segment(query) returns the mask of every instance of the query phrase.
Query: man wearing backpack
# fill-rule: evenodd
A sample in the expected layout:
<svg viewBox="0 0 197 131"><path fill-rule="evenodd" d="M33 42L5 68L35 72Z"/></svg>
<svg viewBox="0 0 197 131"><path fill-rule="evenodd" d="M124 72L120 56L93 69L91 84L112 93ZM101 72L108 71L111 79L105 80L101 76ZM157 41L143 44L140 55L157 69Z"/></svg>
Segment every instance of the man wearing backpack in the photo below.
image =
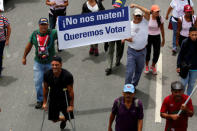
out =
<svg viewBox="0 0 197 131"><path fill-rule="evenodd" d="M115 118L116 118L116 120L115 131L142 131L143 121L144 114L143 111L143 107L142 102L138 99L134 97L135 95L135 87L131 84L126 84L124 87L123 92L123 96L116 99L114 102L110 116L108 128L108 131L112 131L112 125Z"/></svg>
<svg viewBox="0 0 197 131"><path fill-rule="evenodd" d="M48 19L46 18L40 18L39 23L39 29L33 32L27 45L25 49L24 54L22 60L22 64L25 65L26 65L26 58L30 51L31 51L33 44L35 48L34 67L33 66L34 71L34 78L36 91L37 97L37 103L35 107L37 109L38 109L42 108L43 98L43 92L42 85L44 72L48 71L47 70L51 69L51 64L50 64L55 53L54 42L56 38L57 40L57 32L54 28L53 30L49 29L48 28Z"/></svg>

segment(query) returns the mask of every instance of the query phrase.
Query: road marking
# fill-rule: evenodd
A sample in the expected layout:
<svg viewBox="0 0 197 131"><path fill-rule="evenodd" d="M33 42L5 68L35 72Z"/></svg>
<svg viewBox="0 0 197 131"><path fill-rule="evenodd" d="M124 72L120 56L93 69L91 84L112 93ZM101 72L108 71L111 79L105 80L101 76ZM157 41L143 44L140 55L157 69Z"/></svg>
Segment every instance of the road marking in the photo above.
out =
<svg viewBox="0 0 197 131"><path fill-rule="evenodd" d="M156 100L155 115L155 123L161 123L160 111L162 99L162 53L161 51L160 55L157 65L157 69L156 84L156 97L155 102Z"/></svg>

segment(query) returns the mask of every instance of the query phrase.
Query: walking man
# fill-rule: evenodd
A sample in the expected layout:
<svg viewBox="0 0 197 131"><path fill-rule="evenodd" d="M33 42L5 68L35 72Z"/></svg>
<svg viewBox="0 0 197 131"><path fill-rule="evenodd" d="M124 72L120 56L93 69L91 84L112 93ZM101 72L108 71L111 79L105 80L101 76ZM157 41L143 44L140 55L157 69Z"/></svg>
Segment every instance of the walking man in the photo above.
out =
<svg viewBox="0 0 197 131"><path fill-rule="evenodd" d="M189 30L189 37L185 39L182 43L181 50L178 57L177 64L177 72L180 73L181 81L184 86L184 90L185 89L187 85L187 89L186 91L187 95L190 95L194 87L195 83L197 79L197 59L196 61L197 55L197 27L191 27Z"/></svg>
<svg viewBox="0 0 197 131"><path fill-rule="evenodd" d="M166 122L165 131L187 131L188 123L188 117L192 117L194 113L193 111L193 107L191 99L189 101L186 106L185 104L184 106L184 102L187 100L188 96L182 93L184 92L184 87L181 82L177 81L173 82L172 82L171 86L171 90L172 94L166 97L165 98L162 104L161 111L160 109L161 115L161 117L166 119ZM177 115L177 114L181 108L182 112L180 115Z"/></svg>
<svg viewBox="0 0 197 131"><path fill-rule="evenodd" d="M74 81L73 78L72 74L68 71L62 68L62 61L61 57L55 56L52 61L51 63L52 67L52 69L48 70L44 75L44 89L43 87L44 97L43 107L46 111L47 107L47 99L49 99L49 105L48 110L49 108L48 115L48 119L54 121L52 122L56 122L61 121L60 126L61 129L64 129L66 126L66 121L74 118L73 112L74 106L74 100L73 81ZM64 116L60 116L60 112L62 112ZM48 92L49 94L49 98L47 97ZM66 96L65 94L66 92Z"/></svg>
<svg viewBox="0 0 197 131"><path fill-rule="evenodd" d="M11 28L10 24L8 20L5 16L1 15L0 16L0 79L2 75L3 56L4 47L9 45L9 41L11 33ZM1 13L1 9L0 11Z"/></svg>
<svg viewBox="0 0 197 131"><path fill-rule="evenodd" d="M39 29L34 31L32 34L28 43L26 46L22 60L22 64L25 65L26 65L26 58L30 51L31 51L33 44L35 48L34 67L33 66L34 71L34 78L36 91L37 99L37 103L35 107L37 109L38 109L42 108L43 98L43 92L42 85L44 72L50 69L51 67L50 62L51 64L52 59L55 54L54 42L57 37L57 32L54 28L53 30L49 29L48 28L48 19L46 18L40 18L39 23Z"/></svg>
<svg viewBox="0 0 197 131"><path fill-rule="evenodd" d="M115 41L111 41L107 44L109 44L107 57L108 63L106 70L105 68L106 75L110 75L112 72L113 61L114 55L114 49L116 44L116 61L115 66L119 66L120 64L120 62L124 52L124 44L121 44L121 40L117 40ZM112 5L115 9L116 8L124 7L126 0L112 0Z"/></svg>
<svg viewBox="0 0 197 131"><path fill-rule="evenodd" d="M124 87L123 92L123 96L116 99L114 102L110 116L109 120L108 131L112 131L112 125L115 118L116 118L116 120L115 131L142 131L143 123L143 115L144 117L143 110L143 106L141 101L135 97L135 89L133 85L131 84L126 84Z"/></svg>
<svg viewBox="0 0 197 131"><path fill-rule="evenodd" d="M68 0L46 0L46 5L50 6L49 15L49 23L50 29L55 29L57 18L59 16L66 16L66 9L68 5ZM59 52L61 52L61 50L59 50L59 47L57 42L58 53Z"/></svg>
<svg viewBox="0 0 197 131"><path fill-rule="evenodd" d="M147 41L148 35L148 26L149 14L150 16L149 10L141 6L135 4L131 4L130 7L132 8L136 7L137 9L134 10L134 12L133 16L134 20L132 21L131 22L131 38L129 38L122 41L124 42L125 40L129 42L128 45L127 57L126 76L125 84L132 84L136 87L137 86L143 70L145 64L146 50Z"/></svg>

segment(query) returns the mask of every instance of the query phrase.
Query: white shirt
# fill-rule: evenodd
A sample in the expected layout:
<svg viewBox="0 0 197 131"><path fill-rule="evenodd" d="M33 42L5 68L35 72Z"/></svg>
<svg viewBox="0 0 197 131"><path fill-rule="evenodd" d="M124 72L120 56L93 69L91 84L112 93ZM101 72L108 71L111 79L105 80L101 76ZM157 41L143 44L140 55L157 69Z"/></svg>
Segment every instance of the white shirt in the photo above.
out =
<svg viewBox="0 0 197 131"><path fill-rule="evenodd" d="M56 6L57 5L65 4L63 3L69 0L67 0L48 0L51 2L56 2ZM55 6L50 6L50 9L54 10L63 9L66 7L61 7L55 8Z"/></svg>
<svg viewBox="0 0 197 131"><path fill-rule="evenodd" d="M181 22L182 20L182 24L181 28L182 26L180 34L183 36L188 37L189 35L189 28L192 27L192 22L187 22L184 17L185 16L180 17ZM194 14L192 17L193 24L194 24L196 20L196 16Z"/></svg>
<svg viewBox="0 0 197 131"><path fill-rule="evenodd" d="M144 17L141 22L138 24L133 23L133 21L131 21L131 37L133 40L133 42L129 42L128 46L131 48L135 49L136 50L140 50L144 48L145 48L146 44L147 46L148 30L148 22Z"/></svg>
<svg viewBox="0 0 197 131"><path fill-rule="evenodd" d="M152 15L150 15L149 23L148 28L149 28L148 32L149 30L149 35L159 35L161 31L160 32L160 27L158 27L158 24L156 19L154 20L152 19ZM161 15L160 18L161 24L163 24L164 23L164 19Z"/></svg>
<svg viewBox="0 0 197 131"><path fill-rule="evenodd" d="M188 1L189 0L172 0L170 4L170 5L173 9L172 12L172 16L178 18L182 16L183 14L184 16L184 6L189 4ZM192 0L190 0L190 4L193 8L193 4ZM173 18L172 17L172 21L176 22L177 21Z"/></svg>
<svg viewBox="0 0 197 131"><path fill-rule="evenodd" d="M95 12L99 11L98 4L97 4L92 7L87 0L87 3L86 3L89 10L93 12Z"/></svg>

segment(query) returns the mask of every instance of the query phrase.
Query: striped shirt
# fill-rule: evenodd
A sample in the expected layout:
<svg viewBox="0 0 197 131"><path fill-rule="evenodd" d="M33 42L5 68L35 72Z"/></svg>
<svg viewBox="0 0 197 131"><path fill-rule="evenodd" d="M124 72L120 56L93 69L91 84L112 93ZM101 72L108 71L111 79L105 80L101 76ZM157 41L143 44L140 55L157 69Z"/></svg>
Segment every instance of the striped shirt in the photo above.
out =
<svg viewBox="0 0 197 131"><path fill-rule="evenodd" d="M2 14L0 17L0 41L5 41L6 39L6 28L8 27L9 23L8 19L4 16Z"/></svg>

